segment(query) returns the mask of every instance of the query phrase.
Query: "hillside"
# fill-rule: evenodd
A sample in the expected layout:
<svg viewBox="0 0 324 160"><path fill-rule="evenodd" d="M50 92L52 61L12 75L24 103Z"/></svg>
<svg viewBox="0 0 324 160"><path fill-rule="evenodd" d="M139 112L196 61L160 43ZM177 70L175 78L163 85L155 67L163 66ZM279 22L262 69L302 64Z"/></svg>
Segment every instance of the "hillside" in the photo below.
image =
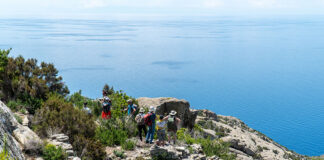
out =
<svg viewBox="0 0 324 160"><path fill-rule="evenodd" d="M275 142L265 135L249 127L240 120L234 117L218 115L208 110L191 110L188 101L172 98L137 98L139 107L145 108L153 105L156 109L156 114L161 115L168 114L170 110L175 110L178 112L177 116L182 119L181 125L182 129L178 130L178 140L176 145L170 145L163 147L159 147L153 144L146 144L139 141L137 137L129 137L129 141L134 142L135 146L128 150L118 145L108 146L105 149L105 155L103 159L127 159L131 160L150 159L176 159L199 160L210 159L208 160L227 159L249 160L256 159L273 160L290 159L312 159L291 151ZM77 153L73 151L73 147L69 143L69 137L63 134L55 134L49 137L40 138L30 129L26 126L22 125L17 122L15 117L8 107L1 102L0 105L0 112L3 122L0 128L1 137L7 136L7 151L12 158L21 159L35 159L39 160L44 159L41 153L37 154L31 154L30 151L37 151L41 148L33 148L30 146L41 146L45 142L53 144L58 147L61 146L69 152L69 159L79 160ZM4 141L0 141L2 151L5 145ZM28 114L21 114L22 118Z"/></svg>

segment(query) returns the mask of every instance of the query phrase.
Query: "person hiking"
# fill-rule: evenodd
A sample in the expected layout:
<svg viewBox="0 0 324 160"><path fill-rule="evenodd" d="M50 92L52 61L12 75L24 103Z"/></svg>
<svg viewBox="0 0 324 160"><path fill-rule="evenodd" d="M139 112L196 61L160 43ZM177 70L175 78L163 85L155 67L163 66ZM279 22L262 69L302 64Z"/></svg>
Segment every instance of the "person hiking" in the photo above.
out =
<svg viewBox="0 0 324 160"><path fill-rule="evenodd" d="M167 122L168 135L168 139L169 145L171 141L171 137L173 137L174 143L175 144L176 144L176 140L177 136L176 134L178 129L178 126L181 121L180 119L175 116L177 113L176 111L172 110L169 115L164 118Z"/></svg>
<svg viewBox="0 0 324 160"><path fill-rule="evenodd" d="M85 102L84 101L84 105L83 110L89 115L91 115L91 109L86 105L89 103Z"/></svg>
<svg viewBox="0 0 324 160"><path fill-rule="evenodd" d="M140 108L139 113L135 118L135 122L136 121L139 134L140 141L142 141L142 131L144 131L144 135L146 136L147 132L147 130L144 119L145 114L144 113L144 108Z"/></svg>
<svg viewBox="0 0 324 160"><path fill-rule="evenodd" d="M112 106L111 101L109 98L110 97L105 96L103 99L102 108L102 119L110 119L111 117L111 113L110 109L111 111L111 104Z"/></svg>
<svg viewBox="0 0 324 160"><path fill-rule="evenodd" d="M145 124L149 127L148 134L147 132L146 139L146 143L154 144L153 143L153 141L155 129L155 122L156 116L154 112L155 112L155 108L152 106L151 105L149 109L149 113L147 113L144 117Z"/></svg>
<svg viewBox="0 0 324 160"><path fill-rule="evenodd" d="M127 115L130 116L131 115L135 115L136 110L137 108L135 104L133 104L133 100L132 99L128 99L130 100L127 100L128 105L126 109L124 110L127 111Z"/></svg>
<svg viewBox="0 0 324 160"><path fill-rule="evenodd" d="M164 117L165 116L161 115L159 117L159 121L156 123L157 135L158 140L157 143L158 146L163 146L165 145L166 135L165 131L167 122L164 119L163 121Z"/></svg>

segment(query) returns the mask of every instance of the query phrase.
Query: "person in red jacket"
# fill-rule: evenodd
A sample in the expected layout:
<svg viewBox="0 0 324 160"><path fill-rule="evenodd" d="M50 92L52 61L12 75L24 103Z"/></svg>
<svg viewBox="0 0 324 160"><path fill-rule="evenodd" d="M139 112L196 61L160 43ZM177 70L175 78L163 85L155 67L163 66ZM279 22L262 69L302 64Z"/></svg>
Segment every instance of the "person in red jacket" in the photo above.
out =
<svg viewBox="0 0 324 160"><path fill-rule="evenodd" d="M111 104L112 106L111 101L106 95L104 98L104 100L102 104L102 119L110 119L111 117Z"/></svg>

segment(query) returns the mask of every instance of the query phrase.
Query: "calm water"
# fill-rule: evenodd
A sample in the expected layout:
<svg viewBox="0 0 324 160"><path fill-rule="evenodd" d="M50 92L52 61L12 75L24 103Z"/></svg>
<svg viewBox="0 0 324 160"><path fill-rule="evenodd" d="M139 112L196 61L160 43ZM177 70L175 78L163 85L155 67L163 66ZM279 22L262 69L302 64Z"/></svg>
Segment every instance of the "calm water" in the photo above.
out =
<svg viewBox="0 0 324 160"><path fill-rule="evenodd" d="M83 94L94 98L99 97L104 83L108 83L136 97L146 96L151 97L167 96L188 99L194 108L207 108L219 114L236 116L252 127L264 133L281 144L301 154L314 155L324 154L324 25L324 17L300 18L246 18L242 19L228 18L210 18L162 20L148 20L144 21L128 20L38 20L0 19L0 48L7 48L12 47L14 57L20 54L26 57L32 57L55 64L72 92L82 89Z"/></svg>

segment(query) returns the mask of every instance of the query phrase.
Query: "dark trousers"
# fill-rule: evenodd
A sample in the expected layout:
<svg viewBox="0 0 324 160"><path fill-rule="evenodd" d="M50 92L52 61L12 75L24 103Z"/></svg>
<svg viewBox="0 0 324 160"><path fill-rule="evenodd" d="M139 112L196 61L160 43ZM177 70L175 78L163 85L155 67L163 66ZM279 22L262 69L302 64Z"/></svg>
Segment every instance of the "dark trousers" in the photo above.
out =
<svg viewBox="0 0 324 160"><path fill-rule="evenodd" d="M144 131L144 135L148 134L147 133L147 129L145 125L138 125L137 128L138 126L138 131L140 140L142 141L142 129Z"/></svg>

